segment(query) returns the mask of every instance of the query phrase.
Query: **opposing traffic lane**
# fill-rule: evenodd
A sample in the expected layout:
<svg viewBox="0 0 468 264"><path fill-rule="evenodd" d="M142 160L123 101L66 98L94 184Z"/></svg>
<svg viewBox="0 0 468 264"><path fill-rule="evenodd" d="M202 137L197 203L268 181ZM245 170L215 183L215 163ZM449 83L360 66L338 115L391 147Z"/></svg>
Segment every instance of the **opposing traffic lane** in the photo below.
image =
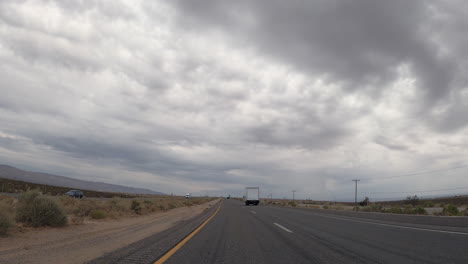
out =
<svg viewBox="0 0 468 264"><path fill-rule="evenodd" d="M305 211L292 209L262 206L244 206L241 202L233 200L225 200L224 204L216 217L202 230L170 258L166 263L468 263L468 236L454 232L438 232L383 223L362 221Z"/></svg>

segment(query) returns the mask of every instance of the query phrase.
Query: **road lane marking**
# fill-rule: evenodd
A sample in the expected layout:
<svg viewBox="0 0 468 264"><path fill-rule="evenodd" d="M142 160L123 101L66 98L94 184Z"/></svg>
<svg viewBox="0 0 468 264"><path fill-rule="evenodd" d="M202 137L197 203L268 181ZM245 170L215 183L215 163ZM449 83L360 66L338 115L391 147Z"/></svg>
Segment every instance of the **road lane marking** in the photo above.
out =
<svg viewBox="0 0 468 264"><path fill-rule="evenodd" d="M255 214L257 213L254 211L250 211Z"/></svg>
<svg viewBox="0 0 468 264"><path fill-rule="evenodd" d="M274 225L275 225L287 232L292 233L294 232L277 223L274 223Z"/></svg>
<svg viewBox="0 0 468 264"><path fill-rule="evenodd" d="M216 211L204 222L197 228L174 247L166 253L159 259L155 262L152 264L161 264L165 262L174 254L184 245L194 236L209 222L211 221L221 208L222 203L221 201Z"/></svg>
<svg viewBox="0 0 468 264"><path fill-rule="evenodd" d="M426 231L442 233L455 234L464 235L468 235L468 233L462 232L451 231L441 230L432 229L424 228L412 227L397 225L380 223L367 221L358 220L347 218L333 216L321 214L311 213L313 215L325 217L342 220L355 222L371 224L383 226L394 227L398 228L415 230Z"/></svg>

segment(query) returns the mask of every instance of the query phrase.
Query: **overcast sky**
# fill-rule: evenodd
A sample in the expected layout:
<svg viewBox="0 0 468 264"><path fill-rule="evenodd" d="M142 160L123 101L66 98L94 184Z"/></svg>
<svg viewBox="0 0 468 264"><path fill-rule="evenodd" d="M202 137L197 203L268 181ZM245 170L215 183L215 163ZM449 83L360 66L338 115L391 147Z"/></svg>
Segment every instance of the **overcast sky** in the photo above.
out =
<svg viewBox="0 0 468 264"><path fill-rule="evenodd" d="M208 0L152 1L1 0L0 5L0 162L25 169L166 192L218 195L242 195L244 186L260 186L263 196L272 193L274 197L291 197L291 190L297 190L296 198L349 200L354 198L354 184L351 179L360 178L360 197L367 195L374 199L405 197L410 194L427 195L467 193L468 189L444 190L468 187L468 168L457 168L468 164L468 2L461 0L432 1L382 0L249 1ZM400 177L380 178L434 170L444 171Z"/></svg>

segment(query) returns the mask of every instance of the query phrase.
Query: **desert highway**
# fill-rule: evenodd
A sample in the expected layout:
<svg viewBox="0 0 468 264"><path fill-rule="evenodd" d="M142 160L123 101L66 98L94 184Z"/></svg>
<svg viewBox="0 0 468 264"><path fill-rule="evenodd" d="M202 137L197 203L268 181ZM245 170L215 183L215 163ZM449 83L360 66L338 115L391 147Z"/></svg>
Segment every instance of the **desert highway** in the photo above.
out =
<svg viewBox="0 0 468 264"><path fill-rule="evenodd" d="M264 206L245 206L242 202L234 200L224 200L216 214L210 212L211 220L182 245L173 250L167 260L155 263L177 264L184 263L468 263L468 234L465 228L454 229L409 225L398 223L343 217L303 210ZM137 257L133 258L134 262L122 261L129 263L154 263L162 256L152 255L146 260ZM120 258L104 258L95 263L119 263ZM146 243L163 243L161 238ZM136 246L131 252L138 255L140 251ZM146 256L150 250L146 250Z"/></svg>

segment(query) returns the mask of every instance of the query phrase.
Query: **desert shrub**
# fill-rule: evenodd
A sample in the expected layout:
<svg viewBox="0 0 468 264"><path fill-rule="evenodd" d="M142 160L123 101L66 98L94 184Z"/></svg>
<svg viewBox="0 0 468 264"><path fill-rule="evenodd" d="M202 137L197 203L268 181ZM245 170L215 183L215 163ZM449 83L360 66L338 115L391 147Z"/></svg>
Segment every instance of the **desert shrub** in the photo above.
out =
<svg viewBox="0 0 468 264"><path fill-rule="evenodd" d="M64 210L59 206L57 202L49 197L45 196L41 194L37 191L29 191L22 194L19 199L17 207L16 219L18 222L22 222L26 224L34 227L45 226L63 226L67 224L67 218Z"/></svg>
<svg viewBox="0 0 468 264"><path fill-rule="evenodd" d="M423 203L423 207L427 207L426 208L430 207L434 207L435 206L433 202L431 201L426 201Z"/></svg>
<svg viewBox="0 0 468 264"><path fill-rule="evenodd" d="M106 211L111 211L116 213L120 213L126 211L132 205L129 206L124 199L117 198L113 198L105 207L107 208Z"/></svg>
<svg viewBox="0 0 468 264"><path fill-rule="evenodd" d="M11 228L15 226L14 216L16 211L15 207L14 198L4 196L0 196L0 236L7 236Z"/></svg>
<svg viewBox="0 0 468 264"><path fill-rule="evenodd" d="M184 201L183 204L185 206L192 206L193 204L193 202L189 200L190 201Z"/></svg>
<svg viewBox="0 0 468 264"><path fill-rule="evenodd" d="M133 210L139 210L136 208L140 207L140 203L138 201L134 200L132 200L131 205L130 209L131 208Z"/></svg>
<svg viewBox="0 0 468 264"><path fill-rule="evenodd" d="M14 225L14 222L12 216L5 211L1 210L1 207L0 209L0 236L7 236L10 230Z"/></svg>
<svg viewBox="0 0 468 264"><path fill-rule="evenodd" d="M382 212L383 210L382 205L378 204L374 204L361 208L362 211L367 212Z"/></svg>
<svg viewBox="0 0 468 264"><path fill-rule="evenodd" d="M89 216L89 215L93 209L94 210L97 206L96 203L93 201L80 201L72 210L73 215L77 216L78 217L84 217Z"/></svg>
<svg viewBox="0 0 468 264"><path fill-rule="evenodd" d="M211 200L212 199L201 198L197 198L195 199L191 199L191 201L190 202L195 205L197 205L205 203Z"/></svg>
<svg viewBox="0 0 468 264"><path fill-rule="evenodd" d="M289 206L296 207L297 205L294 201L290 201L288 204Z"/></svg>
<svg viewBox="0 0 468 264"><path fill-rule="evenodd" d="M141 211L142 209L140 204L141 203L136 200L132 200L131 207L131 211L132 209L135 213L140 214L141 214Z"/></svg>
<svg viewBox="0 0 468 264"><path fill-rule="evenodd" d="M422 206L414 207L410 205L405 205L407 206L403 206L403 208L398 206L394 206L390 208L384 209L382 209L382 212L388 213L401 214L413 214L426 215L427 213L427 212Z"/></svg>
<svg viewBox="0 0 468 264"><path fill-rule="evenodd" d="M163 204L162 203L157 207L162 211L166 211L167 209L167 207Z"/></svg>
<svg viewBox="0 0 468 264"><path fill-rule="evenodd" d="M11 197L7 197L4 196L0 197L0 212L3 212L10 215L14 215L15 213L15 199Z"/></svg>
<svg viewBox="0 0 468 264"><path fill-rule="evenodd" d="M327 205L325 205L321 208L325 209L329 209L329 206Z"/></svg>
<svg viewBox="0 0 468 264"><path fill-rule="evenodd" d="M401 207L396 206L392 206L392 207L386 209L383 211L387 213L402 214L403 212L403 211Z"/></svg>
<svg viewBox="0 0 468 264"><path fill-rule="evenodd" d="M361 202L358 204L361 206L365 206L369 205L369 198L368 197L364 197L366 198Z"/></svg>
<svg viewBox="0 0 468 264"><path fill-rule="evenodd" d="M416 195L412 196L406 196L408 197L404 200L404 204L416 206L419 202L419 197Z"/></svg>
<svg viewBox="0 0 468 264"><path fill-rule="evenodd" d="M119 203L119 199L118 197L114 197L109 201L109 205L112 207L116 207Z"/></svg>
<svg viewBox="0 0 468 264"><path fill-rule="evenodd" d="M103 219L107 217L107 213L102 210L98 209L97 209L90 211L90 217L93 219Z"/></svg>
<svg viewBox="0 0 468 264"><path fill-rule="evenodd" d="M468 216L468 208L466 209L462 212L463 217L464 216Z"/></svg>
<svg viewBox="0 0 468 264"><path fill-rule="evenodd" d="M413 212L413 207L410 205L405 205L404 207L403 205L402 212L404 214L412 214Z"/></svg>
<svg viewBox="0 0 468 264"><path fill-rule="evenodd" d="M421 215L425 215L427 214L426 210L422 207L418 206L418 207L413 208L413 213L416 214Z"/></svg>
<svg viewBox="0 0 468 264"><path fill-rule="evenodd" d="M447 205L446 207L444 206L442 213L443 215L450 216L454 216L459 215L460 212L459 211L457 207L451 204Z"/></svg>
<svg viewBox="0 0 468 264"><path fill-rule="evenodd" d="M60 201L63 206L68 207L72 207L76 206L78 202L80 202L79 200L69 196L62 196L61 198L60 196Z"/></svg>
<svg viewBox="0 0 468 264"><path fill-rule="evenodd" d="M177 208L177 207L174 203L170 202L172 203L168 203L168 208L171 209Z"/></svg>

